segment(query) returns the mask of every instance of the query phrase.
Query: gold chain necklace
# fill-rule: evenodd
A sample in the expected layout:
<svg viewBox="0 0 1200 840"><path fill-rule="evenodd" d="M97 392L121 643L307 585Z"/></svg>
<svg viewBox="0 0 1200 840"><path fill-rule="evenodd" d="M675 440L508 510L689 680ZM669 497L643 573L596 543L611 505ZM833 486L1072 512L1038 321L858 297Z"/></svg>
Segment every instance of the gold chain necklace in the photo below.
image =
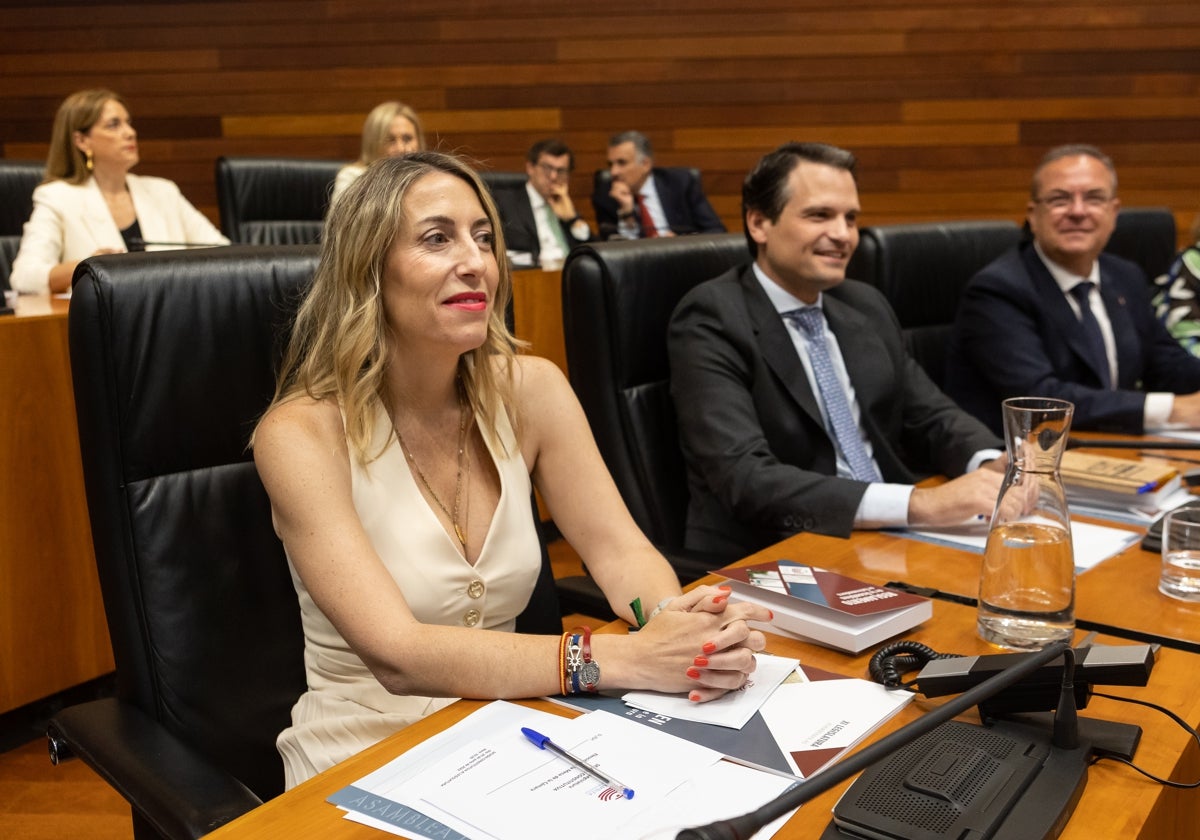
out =
<svg viewBox="0 0 1200 840"><path fill-rule="evenodd" d="M466 448L467 438L467 405L463 397L460 386L459 394L460 418L458 444L458 463L453 510L448 509L434 490L405 442L398 427L394 426L402 451L420 481L436 504L450 520L455 534L462 547L464 556L467 554L466 520L460 526L459 517L462 494L464 470L467 478L466 483L469 497L470 467L470 459Z"/></svg>

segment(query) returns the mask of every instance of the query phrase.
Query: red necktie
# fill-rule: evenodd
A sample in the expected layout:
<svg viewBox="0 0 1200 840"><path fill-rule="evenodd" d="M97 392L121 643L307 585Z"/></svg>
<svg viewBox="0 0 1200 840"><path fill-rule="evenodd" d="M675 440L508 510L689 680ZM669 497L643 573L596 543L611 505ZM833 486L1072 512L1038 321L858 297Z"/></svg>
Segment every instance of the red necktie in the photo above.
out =
<svg viewBox="0 0 1200 840"><path fill-rule="evenodd" d="M635 200L639 214L639 220L644 238L654 238L658 236L656 227L646 206L640 194L637 194Z"/></svg>

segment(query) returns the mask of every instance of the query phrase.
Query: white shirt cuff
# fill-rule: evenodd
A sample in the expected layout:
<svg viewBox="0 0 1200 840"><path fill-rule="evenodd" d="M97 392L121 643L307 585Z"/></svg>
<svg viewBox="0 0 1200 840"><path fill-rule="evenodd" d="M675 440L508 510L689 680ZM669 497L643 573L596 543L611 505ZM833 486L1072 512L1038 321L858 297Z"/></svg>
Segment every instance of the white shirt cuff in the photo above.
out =
<svg viewBox="0 0 1200 840"><path fill-rule="evenodd" d="M1000 450L996 449L983 449L974 454L968 463L966 472L971 472L979 468L985 462L997 459L1004 453Z"/></svg>
<svg viewBox="0 0 1200 840"><path fill-rule="evenodd" d="M857 509L853 527L861 529L874 529L907 526L909 499L914 488L910 485L879 483L871 483L867 488Z"/></svg>
<svg viewBox="0 0 1200 840"><path fill-rule="evenodd" d="M1168 426L1169 418L1173 409L1174 394L1167 392L1150 392L1145 395L1143 426L1147 429L1163 428Z"/></svg>

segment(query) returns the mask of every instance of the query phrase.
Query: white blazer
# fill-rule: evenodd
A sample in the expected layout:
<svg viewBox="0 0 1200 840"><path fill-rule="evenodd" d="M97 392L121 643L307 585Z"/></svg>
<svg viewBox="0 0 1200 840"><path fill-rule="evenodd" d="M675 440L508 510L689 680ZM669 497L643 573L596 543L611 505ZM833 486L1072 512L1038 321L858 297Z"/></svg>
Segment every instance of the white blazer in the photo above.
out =
<svg viewBox="0 0 1200 840"><path fill-rule="evenodd" d="M48 291L50 270L59 263L80 261L104 247L124 252L125 244L94 178L78 186L58 179L38 186L33 193L33 211L23 230L18 252L13 262L10 278L12 288L23 293L44 293ZM129 174L126 178L143 239L149 242L180 242L198 245L226 245L230 242L198 211L184 198L176 184L166 179ZM148 246L146 250L169 250L171 246Z"/></svg>

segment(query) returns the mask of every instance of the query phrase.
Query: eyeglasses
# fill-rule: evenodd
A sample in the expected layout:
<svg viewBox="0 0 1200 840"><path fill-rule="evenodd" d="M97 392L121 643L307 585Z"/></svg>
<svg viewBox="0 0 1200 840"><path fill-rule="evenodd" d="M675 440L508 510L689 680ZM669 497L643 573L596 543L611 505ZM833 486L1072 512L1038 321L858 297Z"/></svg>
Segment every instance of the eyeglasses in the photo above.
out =
<svg viewBox="0 0 1200 840"><path fill-rule="evenodd" d="M538 163L537 166L549 177L568 177L571 172L570 168L560 167L555 167L547 163Z"/></svg>
<svg viewBox="0 0 1200 840"><path fill-rule="evenodd" d="M1103 209L1113 201L1113 197L1100 189L1083 193L1069 193L1061 191L1052 192L1042 197L1033 200L1043 205L1053 212L1063 212L1074 205L1077 199L1081 201L1087 210L1091 211Z"/></svg>

